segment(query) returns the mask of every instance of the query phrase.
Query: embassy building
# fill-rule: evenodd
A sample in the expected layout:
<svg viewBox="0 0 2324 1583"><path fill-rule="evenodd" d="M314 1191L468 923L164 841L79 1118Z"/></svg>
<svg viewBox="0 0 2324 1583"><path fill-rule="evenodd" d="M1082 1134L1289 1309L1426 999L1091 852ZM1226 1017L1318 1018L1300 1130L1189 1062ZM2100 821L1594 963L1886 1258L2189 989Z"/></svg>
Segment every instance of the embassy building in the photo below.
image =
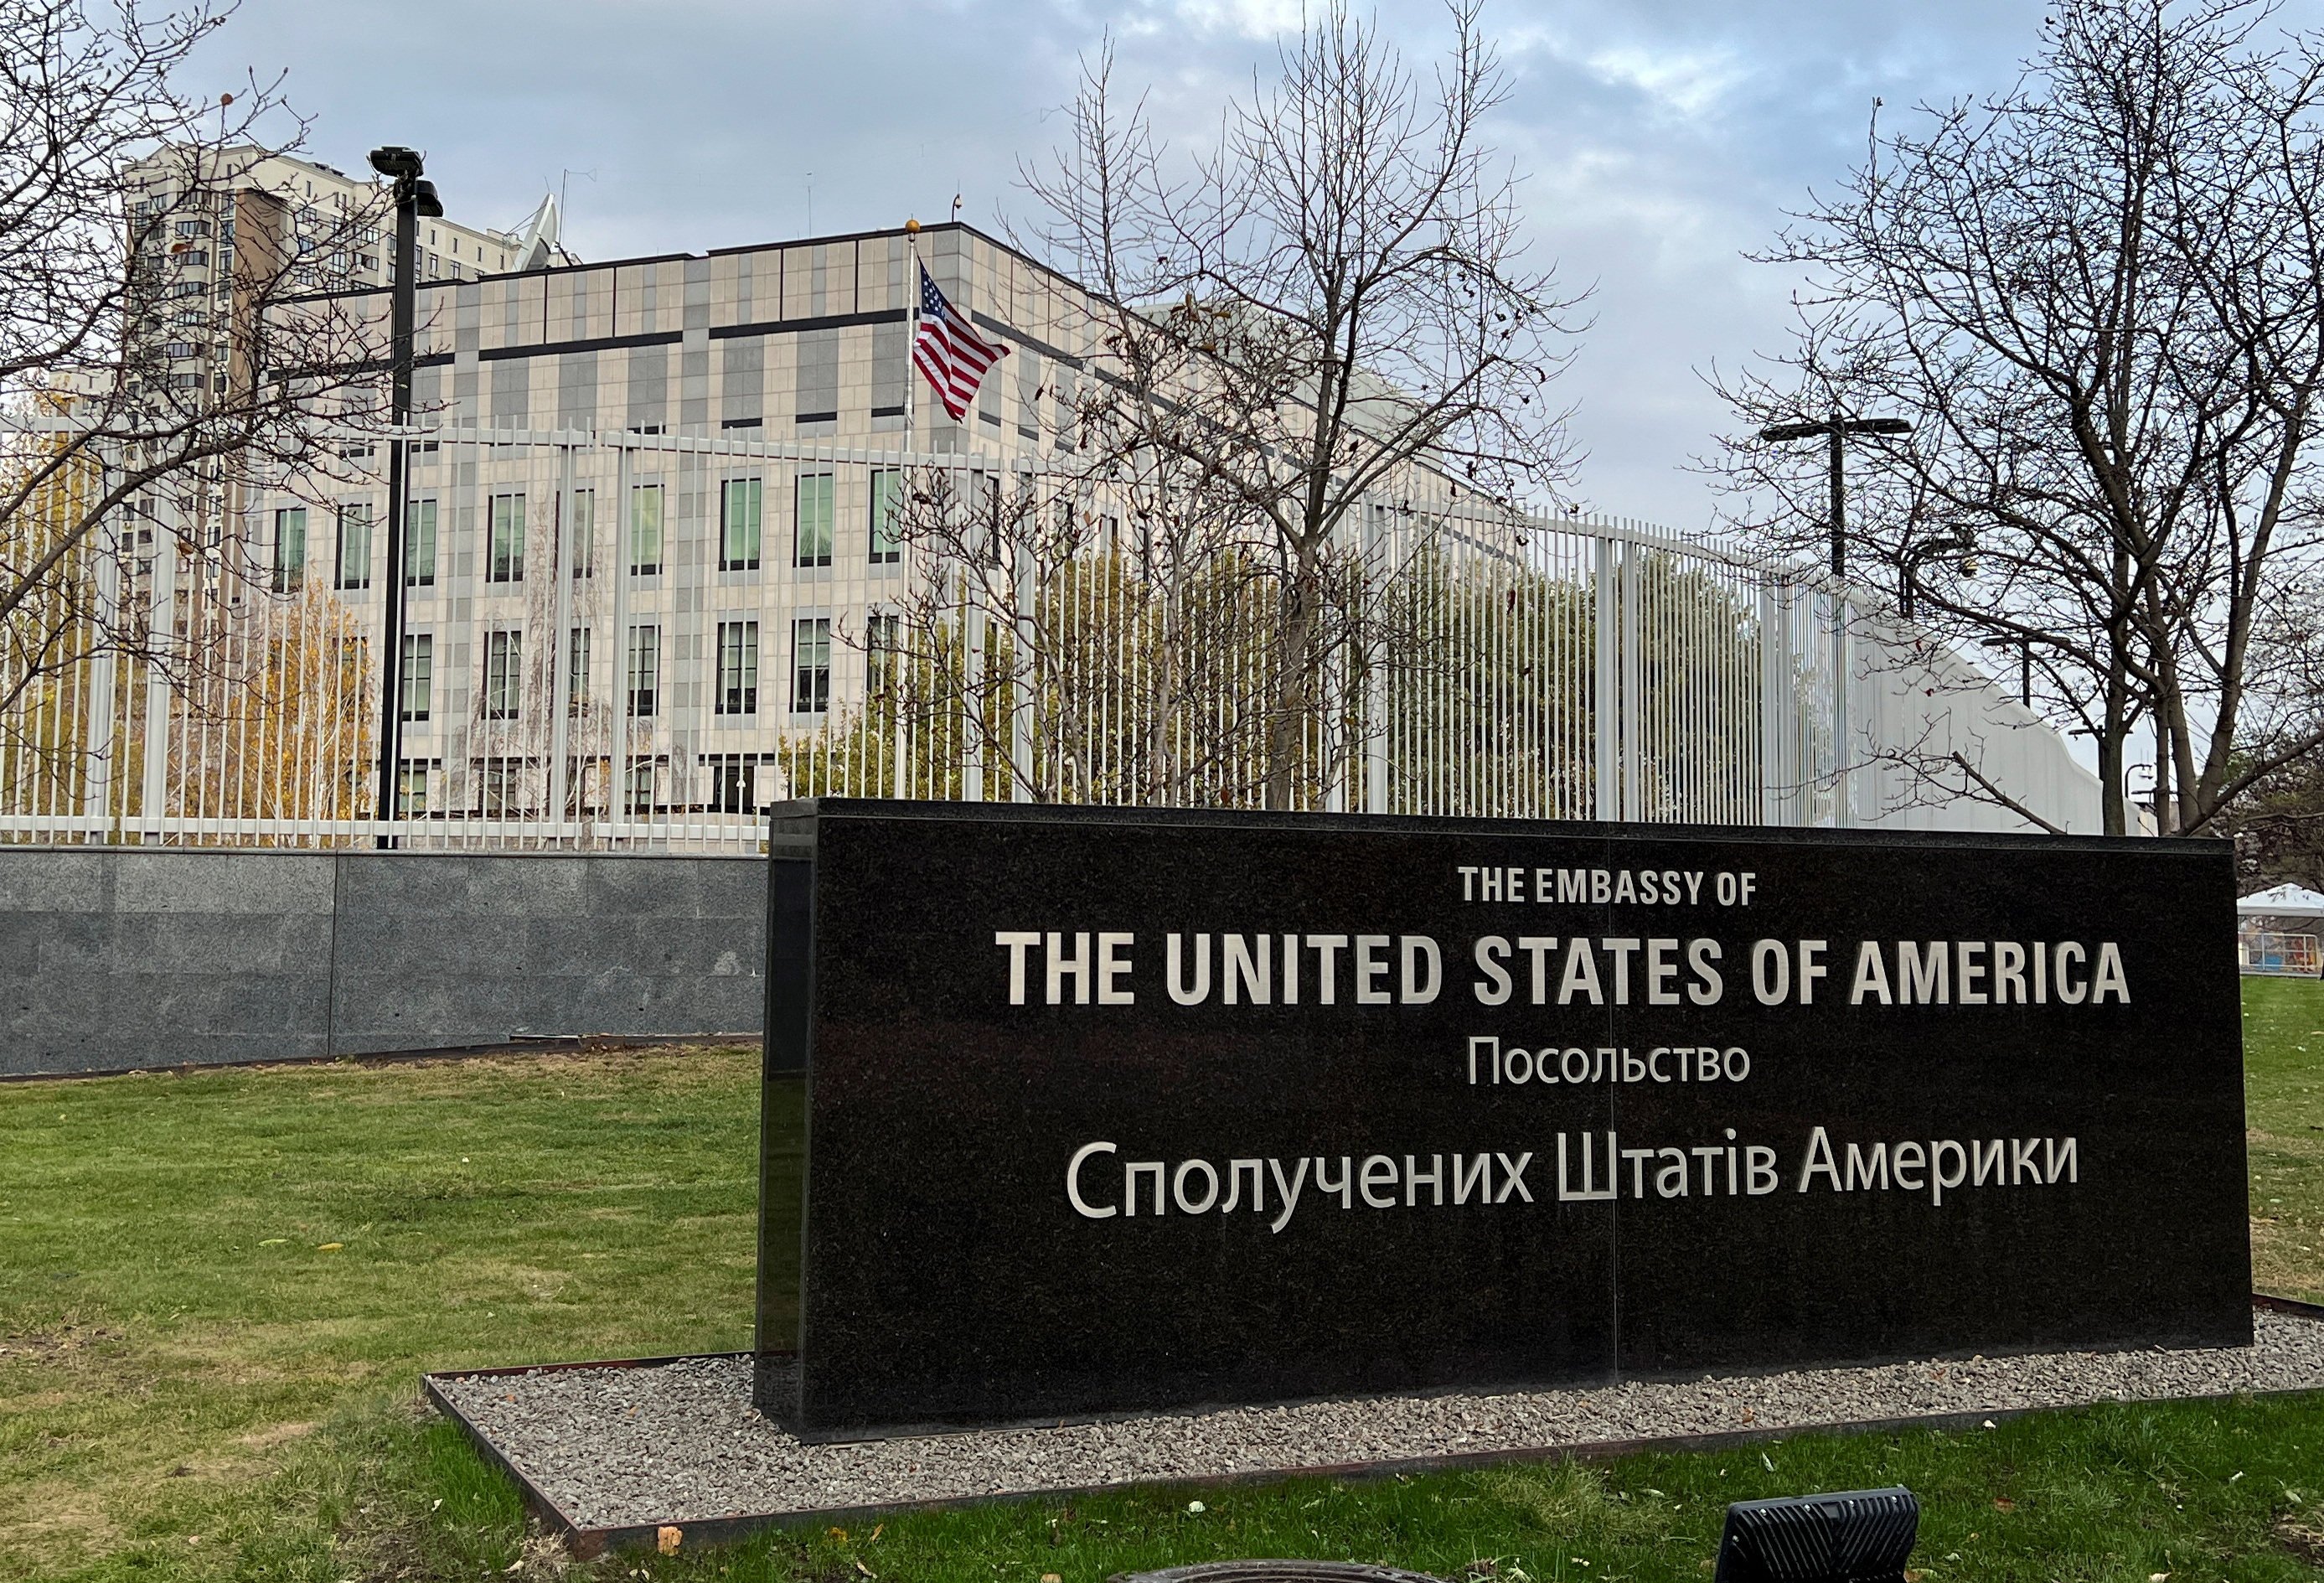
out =
<svg viewBox="0 0 2324 1583"><path fill-rule="evenodd" d="M998 477L1040 469L1071 449L1072 422L1098 320L1075 282L968 227L951 224L420 284L412 410L429 437L410 443L403 573L401 809L415 819L538 819L548 810L646 819L747 815L796 790L782 750L862 701L913 567L892 518L907 466L945 463ZM243 533L261 583L280 597L328 591L355 634L383 627L385 446L349 447L340 479L294 478L258 500ZM974 333L1006 347L962 421L951 420L909 358L916 259ZM383 328L385 291L360 292ZM1425 477L1423 495L1458 494L1444 479Z"/></svg>
<svg viewBox="0 0 2324 1583"><path fill-rule="evenodd" d="M2056 734L1970 663L1832 587L1618 520L1515 517L1422 466L1351 517L1369 565L1414 578L1388 594L1412 630L1343 643L1320 671L1289 771L1261 682L1280 618L1270 587L1163 574L1133 513L1091 493L1073 446L1107 310L1071 279L960 224L421 282L403 556L397 808L409 843L758 848L765 806L800 794L1231 806L1727 823L2022 829L2017 814L1901 768L1904 756L1964 754L1987 780L2065 830L2097 829L2098 789ZM331 466L254 495L235 538L252 561L254 626L274 622L309 671L377 649L386 624L385 446L353 442ZM302 754L294 797L319 835L364 838L376 780L377 668L344 660L323 689L283 690L302 718L274 753ZM907 479L932 468L997 502L1004 482L1075 525L1080 560L1028 582L1023 561L967 573L899 527ZM972 332L1008 349L954 421L911 361L917 261ZM240 815L249 752L180 750L189 814ZM916 632L905 616L973 576L1000 599ZM949 668L955 696L924 708L896 679ZM385 333L387 292L346 292Z"/></svg>

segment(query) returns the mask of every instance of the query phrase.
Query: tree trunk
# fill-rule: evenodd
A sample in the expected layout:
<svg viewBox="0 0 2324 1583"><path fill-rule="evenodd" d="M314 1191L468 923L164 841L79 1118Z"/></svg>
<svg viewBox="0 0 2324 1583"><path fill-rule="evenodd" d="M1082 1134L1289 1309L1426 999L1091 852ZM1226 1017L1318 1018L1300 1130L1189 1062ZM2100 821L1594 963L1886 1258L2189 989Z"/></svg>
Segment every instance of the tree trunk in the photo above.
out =
<svg viewBox="0 0 2324 1583"><path fill-rule="evenodd" d="M1289 591L1289 607L1281 631L1281 648L1268 722L1265 806L1274 810L1294 808L1299 749L1308 713L1312 644L1319 616L1320 590L1313 548L1304 543L1296 550Z"/></svg>
<svg viewBox="0 0 2324 1583"><path fill-rule="evenodd" d="M2155 732L2155 752L2153 804L2158 836L2172 836L2178 829L2177 812L2172 795L2172 745L2176 735L2171 722L2176 712L2174 708L2168 708L2159 696L2153 706L2153 721Z"/></svg>

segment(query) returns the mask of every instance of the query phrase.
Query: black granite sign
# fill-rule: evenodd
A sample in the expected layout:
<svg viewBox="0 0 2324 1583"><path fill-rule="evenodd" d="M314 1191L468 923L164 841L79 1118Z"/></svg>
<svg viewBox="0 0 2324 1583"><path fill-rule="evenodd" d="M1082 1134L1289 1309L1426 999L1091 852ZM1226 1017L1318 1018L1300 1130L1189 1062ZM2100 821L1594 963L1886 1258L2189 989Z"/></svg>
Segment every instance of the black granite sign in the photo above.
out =
<svg viewBox="0 0 2324 1583"><path fill-rule="evenodd" d="M762 1367L761 1405L814 1437L1389 1390L1601 1383L1623 1376L2064 1347L2247 1343L2250 1327L2240 1031L2226 844L824 801L779 811L772 896L769 1072L807 1071L808 1157L803 1226L768 1225L765 1237L802 1236L798 1371ZM790 1347L762 1302L761 1349Z"/></svg>

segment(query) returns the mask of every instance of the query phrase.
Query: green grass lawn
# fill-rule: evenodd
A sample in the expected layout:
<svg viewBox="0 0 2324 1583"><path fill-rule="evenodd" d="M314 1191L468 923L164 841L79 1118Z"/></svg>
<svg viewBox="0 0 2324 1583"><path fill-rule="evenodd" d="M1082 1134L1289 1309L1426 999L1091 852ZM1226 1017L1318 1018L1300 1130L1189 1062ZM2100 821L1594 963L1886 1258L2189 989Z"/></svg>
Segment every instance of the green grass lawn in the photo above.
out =
<svg viewBox="0 0 2324 1583"><path fill-rule="evenodd" d="M2260 1290L2324 1303L2324 983L2310 980L2254 978L2244 980L2247 1111L2255 1282Z"/></svg>
<svg viewBox="0 0 2324 1583"><path fill-rule="evenodd" d="M363 1068L331 1067L0 1086L0 1580L224 1580L649 1577L1094 1583L1124 1568L1263 1552L1360 1558L1524 1583L1701 1582L1727 1500L1903 1481L1923 1494L1924 1579L2317 1579L2324 1551L2324 1398L2046 1414L1968 1434L1798 1438L1766 1449L1354 1483L1311 1482L1025 1502L900 1518L869 1529L795 1531L731 1549L568 1569L553 1545L527 1534L512 1489L415 1401L425 1368L743 1347L749 1341L758 1110L754 1051L688 1051ZM2324 1299L2324 985L2278 981L2246 985L2255 1255L2264 1289Z"/></svg>

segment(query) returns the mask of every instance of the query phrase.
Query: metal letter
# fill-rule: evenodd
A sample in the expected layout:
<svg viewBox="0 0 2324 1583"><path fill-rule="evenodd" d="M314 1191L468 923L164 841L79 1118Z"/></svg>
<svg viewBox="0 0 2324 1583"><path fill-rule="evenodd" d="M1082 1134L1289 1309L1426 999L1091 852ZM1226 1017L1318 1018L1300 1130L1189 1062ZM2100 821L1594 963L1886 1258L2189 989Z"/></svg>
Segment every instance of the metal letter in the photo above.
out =
<svg viewBox="0 0 2324 1583"><path fill-rule="evenodd" d="M1094 1219L1111 1217L1119 1212L1114 1207L1093 1207L1083 1199L1078 1190L1078 1172L1086 1160L1093 1154L1116 1153L1116 1144L1105 1142L1086 1143L1072 1156L1066 1174L1066 1186L1069 1201L1074 1208L1084 1217Z"/></svg>
<svg viewBox="0 0 2324 1583"><path fill-rule="evenodd" d="M1279 1233L1292 1217L1307 1175L1309 1162L1307 1157L1298 1158L1296 1171L1286 1184L1277 1158L1269 1157L1268 1164L1283 1204L1282 1213L1270 1226L1271 1233Z"/></svg>
<svg viewBox="0 0 2324 1583"><path fill-rule="evenodd" d="M1960 1187L1967 1178L1969 1160L1967 1152L1958 1141L1941 1140L1930 1143L1931 1185L1933 1203L1941 1204L1944 1189ZM1950 1149L1956 1162L1956 1169L1949 1177L1945 1171L1945 1153Z"/></svg>
<svg viewBox="0 0 2324 1583"><path fill-rule="evenodd" d="M1532 1202L1531 1195L1523 1182L1523 1175L1533 1157L1531 1151L1521 1153L1513 1163L1508 1154L1496 1153L1502 1169L1507 1175L1504 1183L1493 1200L1497 1204L1507 1201L1512 1190L1526 1202Z"/></svg>
<svg viewBox="0 0 2324 1583"><path fill-rule="evenodd" d="M1165 1164L1161 1162L1127 1162L1125 1168L1125 1218L1136 1216L1136 1178L1141 1172L1151 1172L1153 1186L1153 1213L1158 1217L1165 1213L1164 1193Z"/></svg>
<svg viewBox="0 0 2324 1583"><path fill-rule="evenodd" d="M1010 1004L1016 1005L1025 1004L1027 949L1040 944L1042 936L1038 931L1001 930L995 933L995 945L1010 949Z"/></svg>
<svg viewBox="0 0 2324 1583"><path fill-rule="evenodd" d="M1207 1212L1218 1199L1219 1180L1215 1169L1203 1159L1189 1159L1178 1166L1172 1178L1172 1198L1177 1208L1184 1213L1197 1214ZM1206 1180L1206 1190L1199 1202L1191 1201L1184 1187L1189 1172L1198 1168L1203 1171Z"/></svg>

